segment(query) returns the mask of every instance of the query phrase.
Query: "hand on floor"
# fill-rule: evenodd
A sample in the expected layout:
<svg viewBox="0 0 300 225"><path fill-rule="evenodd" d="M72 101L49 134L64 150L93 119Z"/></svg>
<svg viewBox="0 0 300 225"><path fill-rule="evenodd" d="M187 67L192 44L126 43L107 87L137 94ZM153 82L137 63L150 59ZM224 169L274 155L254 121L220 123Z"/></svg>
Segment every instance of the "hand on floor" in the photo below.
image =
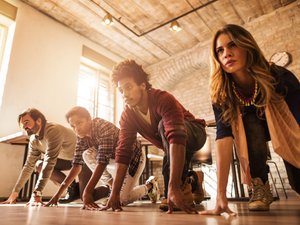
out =
<svg viewBox="0 0 300 225"><path fill-rule="evenodd" d="M98 210L100 209L99 205L95 203L93 198L92 195L85 193L84 192L83 199L83 205L82 209L87 210Z"/></svg>
<svg viewBox="0 0 300 225"><path fill-rule="evenodd" d="M100 210L102 211L107 210L111 208L113 212L114 211L118 212L122 211L121 203L120 202L120 198L116 196L113 196L111 195L105 207L102 207Z"/></svg>
<svg viewBox="0 0 300 225"><path fill-rule="evenodd" d="M3 204L16 204L16 200L18 196L18 193L16 192L12 192L8 199L5 201L0 203Z"/></svg>
<svg viewBox="0 0 300 225"><path fill-rule="evenodd" d="M200 214L203 215L221 215L222 213L226 213L230 216L236 216L237 214L231 210L228 206L228 201L226 197L219 197L221 198L217 198L217 200L216 205L214 209L210 210L201 211Z"/></svg>
<svg viewBox="0 0 300 225"><path fill-rule="evenodd" d="M42 196L32 196L30 200L26 205L27 206L34 206L32 207L40 206L44 206L44 203L42 201Z"/></svg>
<svg viewBox="0 0 300 225"><path fill-rule="evenodd" d="M50 201L43 206L48 207L53 207L53 206L57 207L58 205L58 201L59 197L58 196L54 196L49 200Z"/></svg>

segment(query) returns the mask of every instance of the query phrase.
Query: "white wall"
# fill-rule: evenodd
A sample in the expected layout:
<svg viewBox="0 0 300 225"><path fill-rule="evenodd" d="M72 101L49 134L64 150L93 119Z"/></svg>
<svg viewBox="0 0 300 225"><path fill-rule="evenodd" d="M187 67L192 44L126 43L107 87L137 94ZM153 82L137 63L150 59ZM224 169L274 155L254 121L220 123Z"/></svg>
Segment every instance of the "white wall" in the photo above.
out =
<svg viewBox="0 0 300 225"><path fill-rule="evenodd" d="M22 168L23 156L25 147L23 146L17 145L13 145L0 143L0 180L1 178L0 187L0 197L10 196L9 195L13 187L14 187L16 181L18 177L19 173Z"/></svg>
<svg viewBox="0 0 300 225"><path fill-rule="evenodd" d="M3 102L0 112L0 137L19 131L16 119L19 113L23 110L29 107L35 107L41 110L45 114L49 121L54 121L62 124L66 124L64 116L69 109L76 104L77 82L80 58L83 44L110 58L114 61L121 60L102 47L93 43L64 26L19 1L12 1L18 3L19 9L18 9L16 29L12 49L11 56L6 83L4 91Z"/></svg>
<svg viewBox="0 0 300 225"><path fill-rule="evenodd" d="M35 107L41 110L49 121L56 122L68 126L64 118L65 113L76 104L77 88L77 83L82 46L84 45L115 61L122 60L117 56L112 54L105 48L96 44L81 36L65 26L44 15L25 4L19 1L8 0L8 2L18 7L18 12L16 22L16 28L13 43L9 67L5 86L2 105L0 109L0 137L20 131L17 122L17 116L25 109L29 107ZM20 146L9 146L1 144L0 147L1 182L0 189L0 197L6 196L10 191L13 185L11 181L17 178L19 166L9 173L3 173L2 168L11 168L13 162L13 166L20 156L16 157L15 153L20 151Z"/></svg>

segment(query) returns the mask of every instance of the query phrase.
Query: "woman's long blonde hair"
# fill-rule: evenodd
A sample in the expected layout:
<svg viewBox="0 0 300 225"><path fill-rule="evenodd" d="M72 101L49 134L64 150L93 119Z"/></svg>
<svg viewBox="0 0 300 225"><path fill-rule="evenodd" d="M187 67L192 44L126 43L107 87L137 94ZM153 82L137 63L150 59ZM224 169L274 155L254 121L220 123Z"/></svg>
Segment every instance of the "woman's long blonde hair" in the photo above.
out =
<svg viewBox="0 0 300 225"><path fill-rule="evenodd" d="M246 66L249 73L258 83L258 98L255 103L259 116L263 113L266 105L271 101L279 99L280 97L275 91L274 85L276 82L270 71L270 65L264 56L253 37L247 30L240 26L231 24L227 24L221 29L217 31L213 39L211 53L211 98L212 102L216 107L220 107L222 110L221 118L224 123L231 124L237 117L237 110L238 102L234 95L232 87L232 76L223 70L216 51L216 44L218 37L222 34L227 34L238 47L245 49L247 53Z"/></svg>

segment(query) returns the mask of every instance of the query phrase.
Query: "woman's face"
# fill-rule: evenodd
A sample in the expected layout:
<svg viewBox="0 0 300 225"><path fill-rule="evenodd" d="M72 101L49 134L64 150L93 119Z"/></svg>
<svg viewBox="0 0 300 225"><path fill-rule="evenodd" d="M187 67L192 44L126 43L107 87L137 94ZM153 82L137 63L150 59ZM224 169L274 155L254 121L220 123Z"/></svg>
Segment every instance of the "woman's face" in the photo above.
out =
<svg viewBox="0 0 300 225"><path fill-rule="evenodd" d="M247 54L246 50L239 47L233 42L228 34L224 33L220 34L216 40L216 47L215 51L219 61L224 71L231 74L236 75L247 72L246 67Z"/></svg>

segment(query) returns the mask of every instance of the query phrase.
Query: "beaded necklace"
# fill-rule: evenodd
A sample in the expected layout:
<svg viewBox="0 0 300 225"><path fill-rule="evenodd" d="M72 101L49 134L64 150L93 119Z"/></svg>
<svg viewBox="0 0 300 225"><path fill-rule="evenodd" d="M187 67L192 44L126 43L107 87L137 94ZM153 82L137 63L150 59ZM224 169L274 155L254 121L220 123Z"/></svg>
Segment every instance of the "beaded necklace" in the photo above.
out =
<svg viewBox="0 0 300 225"><path fill-rule="evenodd" d="M258 84L256 80L255 81L255 85L252 91L252 93L250 97L245 97L236 89L236 85L235 82L232 82L232 86L233 90L234 93L237 98L242 105L247 106L253 105L255 104L255 100L257 96L258 92Z"/></svg>

